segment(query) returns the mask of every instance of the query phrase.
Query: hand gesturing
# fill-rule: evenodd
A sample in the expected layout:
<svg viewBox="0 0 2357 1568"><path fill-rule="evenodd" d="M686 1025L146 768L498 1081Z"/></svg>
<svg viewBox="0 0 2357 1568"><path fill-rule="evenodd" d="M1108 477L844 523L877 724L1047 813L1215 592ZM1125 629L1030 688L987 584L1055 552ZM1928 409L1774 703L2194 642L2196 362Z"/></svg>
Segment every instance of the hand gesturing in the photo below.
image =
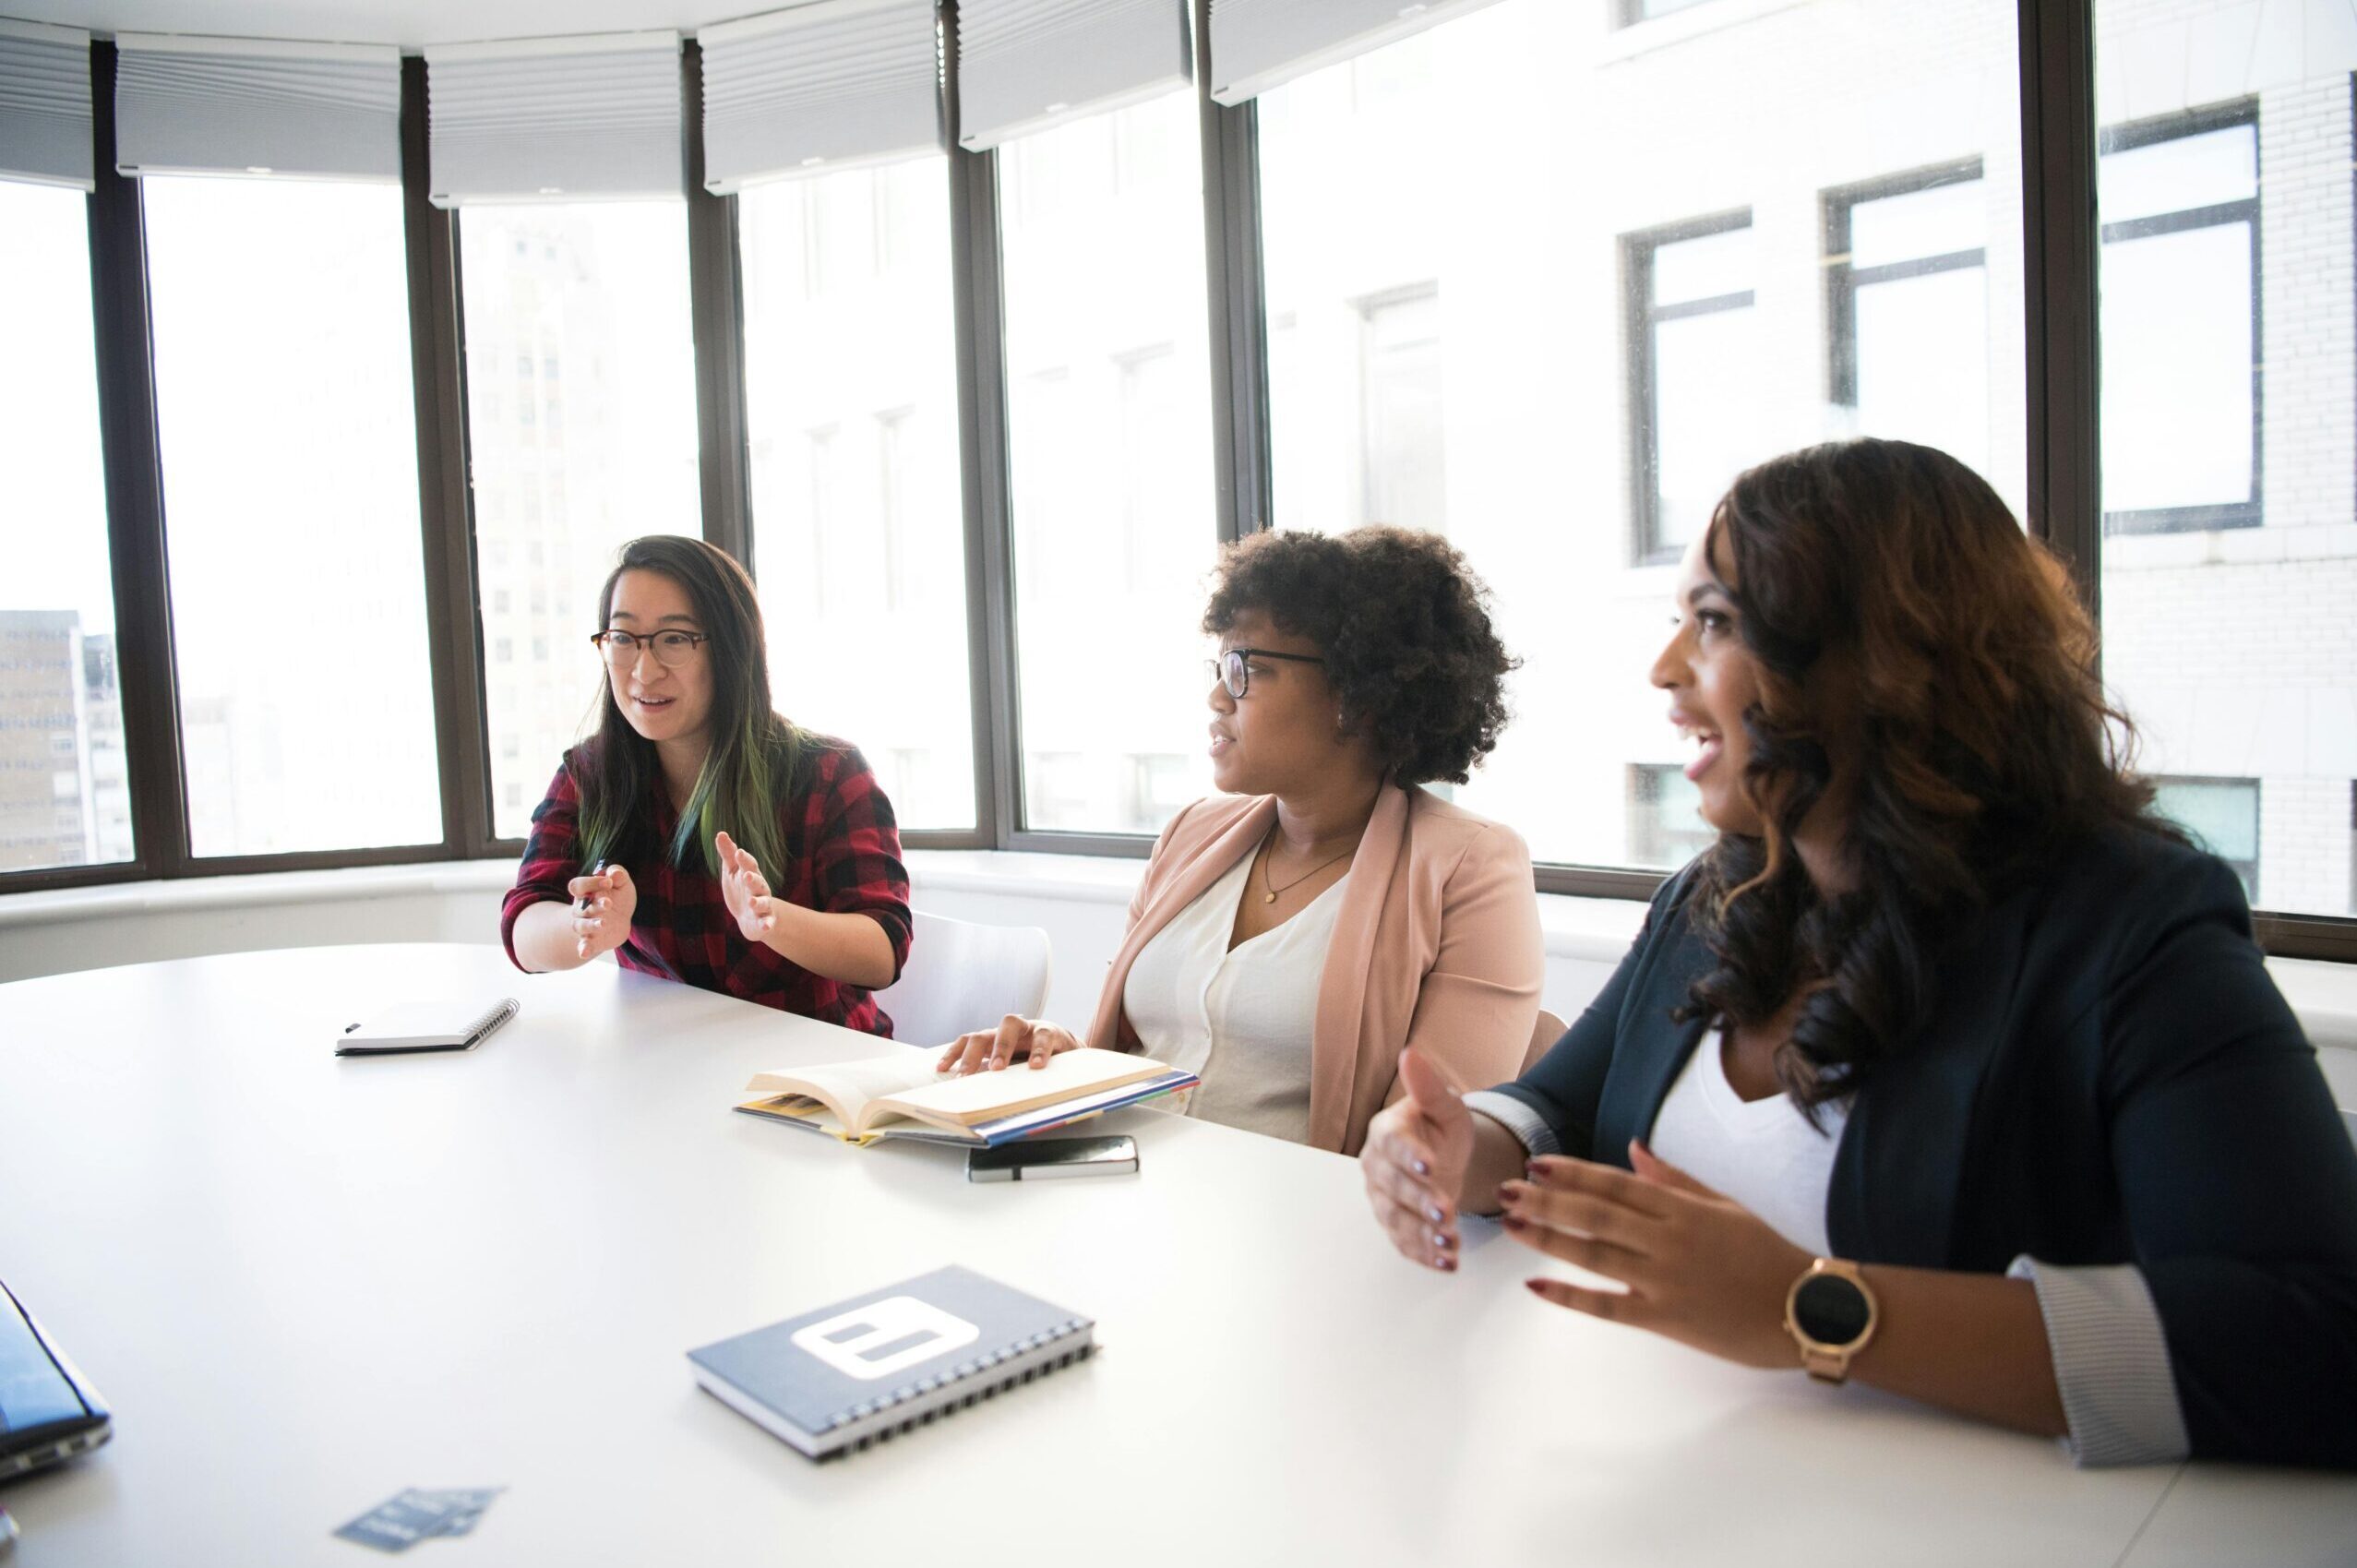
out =
<svg viewBox="0 0 2357 1568"><path fill-rule="evenodd" d="M715 837L724 904L747 941L762 942L777 924L771 890L754 857L736 844L726 832L721 831Z"/></svg>

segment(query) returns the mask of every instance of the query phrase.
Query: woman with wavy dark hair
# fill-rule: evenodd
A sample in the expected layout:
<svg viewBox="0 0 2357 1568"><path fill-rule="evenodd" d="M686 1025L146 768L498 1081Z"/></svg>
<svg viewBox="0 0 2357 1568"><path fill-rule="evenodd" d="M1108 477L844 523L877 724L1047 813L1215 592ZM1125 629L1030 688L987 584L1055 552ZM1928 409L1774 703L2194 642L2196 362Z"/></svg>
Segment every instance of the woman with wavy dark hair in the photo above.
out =
<svg viewBox="0 0 2357 1568"><path fill-rule="evenodd" d="M1529 1288L1552 1305L1651 1330L1741 1363L1859 1381L2027 1431L2068 1437L2082 1463L2158 1462L2186 1455L2357 1466L2357 1160L2301 1028L2265 972L2235 874L2159 819L2113 743L2128 732L2100 693L2089 626L2063 572L1977 474L1937 450L1867 439L1791 453L1740 476L1681 569L1672 637L1655 665L1717 843L1660 891L1631 953L1584 1016L1519 1080L1462 1099L1429 1063L1403 1061L1407 1095L1376 1120L1361 1162L1371 1205L1401 1252L1445 1268L1460 1212L1498 1213L1516 1240L1623 1285L1618 1291L1536 1277Z"/></svg>
<svg viewBox="0 0 2357 1568"><path fill-rule="evenodd" d="M911 943L909 892L891 808L860 753L845 742L800 729L772 710L764 629L751 580L729 556L694 538L656 534L627 544L601 592L595 644L604 663L597 733L568 751L537 809L516 883L504 901L501 934L512 959L526 971L569 969L612 952L622 965L886 1036L891 1025L868 994L895 979Z"/></svg>
<svg viewBox="0 0 2357 1568"><path fill-rule="evenodd" d="M1463 783L1504 725L1503 676L1514 666L1491 627L1482 586L1446 541L1429 533L1370 526L1333 537L1305 532L1259 534L1228 548L1202 626L1221 642L1210 672L1210 756L1219 795L1189 805L1166 828L1148 864L1086 1039L1099 1047L1138 1050L1200 1073L1190 1113L1326 1149L1356 1153L1374 1113L1394 1096L1401 1048L1413 1044L1468 1079L1490 1080L1518 1066L1535 1029L1543 959L1529 852L1514 832L1451 805L1420 786L1436 779ZM944 1071L1000 1068L1025 1055L1035 1065L1082 1041L1057 1024L1010 1017L998 1030L966 1035L942 1056Z"/></svg>

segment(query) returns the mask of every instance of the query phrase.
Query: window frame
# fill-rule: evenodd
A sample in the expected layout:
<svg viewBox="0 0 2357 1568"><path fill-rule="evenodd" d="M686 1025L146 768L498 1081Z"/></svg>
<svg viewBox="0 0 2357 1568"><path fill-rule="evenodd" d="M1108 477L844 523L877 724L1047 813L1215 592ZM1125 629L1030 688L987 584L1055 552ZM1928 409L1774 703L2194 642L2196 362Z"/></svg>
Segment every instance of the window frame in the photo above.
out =
<svg viewBox="0 0 2357 1568"><path fill-rule="evenodd" d="M484 633L470 493L457 217L426 200L425 66L413 57L401 66L404 212L426 596L445 833L434 845L196 860L190 858L170 626L138 185L114 171L114 44L91 45L96 189L89 202L93 323L135 859L112 865L0 872L0 894L172 878L511 856L522 846L493 835ZM2092 7L2018 1L2028 527L2068 562L2089 610L2100 613L2101 541L2122 531L2099 512L2097 283L2101 245L2139 229L2097 227L2094 200L2099 153L2257 119L2249 101L2100 130L2095 122ZM1013 672L1014 622L996 153L947 150L976 826L970 831L903 832L908 845L1146 856L1150 836L1035 831L1022 824L1022 745ZM1216 105L1197 82L1208 286L1217 538L1229 542L1268 525L1271 486L1256 105ZM704 537L748 563L752 560L736 201L702 189L700 50L682 50L683 129ZM1621 235L1634 527L1630 559L1649 557L1657 473L1635 412L1652 425L1651 253L1661 244L1750 222L1748 209ZM2261 913L2254 916L2262 943L2278 954L2357 962L2357 918ZM1540 892L1621 899L1652 897L1665 874L1623 867L1541 864L1535 876ZM956 0L943 0L946 124L956 123ZM1827 202L1892 193L1921 170L1828 194ZM2262 283L2255 197L2249 205L2255 297ZM1190 0L1197 43L1208 33L1210 0ZM2260 411L2255 388L2254 497L2259 496ZM2253 298L2254 367L2264 325ZM1838 384L1837 348L1828 353L1827 385ZM2213 526L2178 509L2177 526ZM1642 10L1621 0L1622 26ZM1826 283L1855 293L1857 275Z"/></svg>
<svg viewBox="0 0 2357 1568"><path fill-rule="evenodd" d="M1657 329L1666 322L1756 306L1757 287L1664 306L1654 305L1655 257L1664 246L1753 227L1754 210L1746 206L1621 234L1620 239L1625 323L1625 419L1631 492L1630 565L1641 567L1676 563L1684 548L1659 541L1659 396Z"/></svg>
<svg viewBox="0 0 2357 1568"><path fill-rule="evenodd" d="M2103 512L2100 524L2105 537L2260 527L2264 522L2264 289L2260 168L2254 167L2253 196L2239 200L2115 222L2102 222L2098 209L2098 254L2110 244L2243 222L2247 224L2250 254L2251 429L2251 494L2244 501ZM2246 125L2252 128L2255 165L2264 155L2257 100L2248 98L2112 126L2098 134L2098 158Z"/></svg>
<svg viewBox="0 0 2357 1568"><path fill-rule="evenodd" d="M1987 245L1860 269L1851 260L1854 210L1861 205L1984 178L1984 160L1975 155L1828 190L1822 195L1827 355L1825 392L1831 403L1855 411L1858 406L1858 302L1860 290L1879 284L1977 267L1987 269Z"/></svg>

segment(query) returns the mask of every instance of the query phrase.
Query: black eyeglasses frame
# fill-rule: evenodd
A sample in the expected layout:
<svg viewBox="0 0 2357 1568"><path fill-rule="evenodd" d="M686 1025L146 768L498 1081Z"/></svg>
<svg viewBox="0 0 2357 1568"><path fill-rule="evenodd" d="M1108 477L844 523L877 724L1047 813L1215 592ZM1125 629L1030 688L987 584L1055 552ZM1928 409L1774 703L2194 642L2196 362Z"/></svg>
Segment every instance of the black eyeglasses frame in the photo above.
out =
<svg viewBox="0 0 2357 1568"><path fill-rule="evenodd" d="M1241 700L1249 693L1250 682L1249 660L1256 658L1323 665L1323 657L1298 654L1250 647L1225 649L1218 657L1204 662L1213 679L1221 685L1233 700Z"/></svg>

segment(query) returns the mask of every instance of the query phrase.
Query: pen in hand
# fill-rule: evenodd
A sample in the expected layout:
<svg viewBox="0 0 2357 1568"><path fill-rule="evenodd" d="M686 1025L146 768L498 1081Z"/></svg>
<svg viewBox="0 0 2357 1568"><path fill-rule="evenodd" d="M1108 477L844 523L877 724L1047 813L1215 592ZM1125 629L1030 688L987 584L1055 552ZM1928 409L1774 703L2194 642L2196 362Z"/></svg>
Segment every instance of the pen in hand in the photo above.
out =
<svg viewBox="0 0 2357 1568"><path fill-rule="evenodd" d="M593 878L604 874L609 867L608 859L600 856L590 868L586 875ZM575 901L575 910L577 914L587 914L590 907L590 899L586 894Z"/></svg>
<svg viewBox="0 0 2357 1568"><path fill-rule="evenodd" d="M574 902L574 911L577 916L586 916L592 908L592 899L588 894L584 894ZM600 856L590 868L587 875L592 878L604 875L609 868L609 860ZM584 959L588 957L588 940L586 936L577 937L577 955Z"/></svg>

